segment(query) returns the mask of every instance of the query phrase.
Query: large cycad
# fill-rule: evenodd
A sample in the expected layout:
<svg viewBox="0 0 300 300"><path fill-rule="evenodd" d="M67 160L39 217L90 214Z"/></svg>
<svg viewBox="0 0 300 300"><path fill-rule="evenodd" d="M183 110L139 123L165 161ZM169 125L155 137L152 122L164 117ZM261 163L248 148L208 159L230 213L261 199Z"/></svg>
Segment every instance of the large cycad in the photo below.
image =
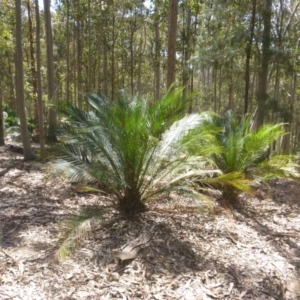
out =
<svg viewBox="0 0 300 300"><path fill-rule="evenodd" d="M189 155L182 151L181 141L188 131L208 118L206 114L201 115L197 114L185 116L186 109L190 101L182 99L180 89L169 93L156 102L152 103L143 99L136 98L130 99L123 95L113 102L100 95L93 94L86 97L87 104L93 109L88 112L83 111L74 106L68 104L61 110L67 118L65 125L66 133L62 144L57 147L57 158L54 163L55 171L86 185L96 184L98 188L115 195L118 200L119 208L127 213L132 213L145 208L144 202L155 195L163 192L181 188L181 183L185 178L183 171L185 164L190 165ZM195 167L198 162L194 162Z"/></svg>

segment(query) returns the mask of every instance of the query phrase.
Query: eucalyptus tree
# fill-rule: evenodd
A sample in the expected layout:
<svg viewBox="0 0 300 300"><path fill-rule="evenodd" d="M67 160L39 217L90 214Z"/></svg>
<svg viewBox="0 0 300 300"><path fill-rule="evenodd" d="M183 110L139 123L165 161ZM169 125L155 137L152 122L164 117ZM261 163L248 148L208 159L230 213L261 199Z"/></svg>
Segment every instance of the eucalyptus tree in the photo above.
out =
<svg viewBox="0 0 300 300"><path fill-rule="evenodd" d="M22 27L21 4L21 0L15 0L15 5L16 27L16 50L15 54L16 58L15 62L16 86L16 90L18 109L18 114L20 119L22 142L23 142L24 160L34 160L36 157L31 148L30 139L28 130L27 126L27 122L25 109L24 88L24 80L23 61L22 38Z"/></svg>
<svg viewBox="0 0 300 300"><path fill-rule="evenodd" d="M0 1L0 28L1 68L2 72L1 81L2 85L1 87L4 107L9 107L13 110L16 110L15 91L15 85L10 83L14 82L14 52L15 44L14 40L15 30L15 5L14 0L9 0L7 1Z"/></svg>
<svg viewBox="0 0 300 300"><path fill-rule="evenodd" d="M154 17L154 33L155 31L154 40L155 49L154 66L154 85L155 89L154 90L154 99L159 99L160 94L161 74L161 43L160 34L161 36L160 29L160 22L159 5L159 1L155 0Z"/></svg>
<svg viewBox="0 0 300 300"><path fill-rule="evenodd" d="M3 99L2 82L2 70L0 70L0 146L1 146L5 145L4 134L4 120L3 103ZM1 58L1 54L0 56Z"/></svg>
<svg viewBox="0 0 300 300"><path fill-rule="evenodd" d="M250 62L252 53L252 49L254 34L255 27L256 13L256 9L257 5L256 0L252 0L252 6L251 19L249 29L249 39L248 39L245 51L246 52L245 73L245 85L244 106L244 114L248 114L249 104L249 99L250 79Z"/></svg>
<svg viewBox="0 0 300 300"><path fill-rule="evenodd" d="M176 47L177 33L178 5L178 0L170 0L169 3L168 24L168 45L167 72L167 78L166 83L168 88L175 82L176 66Z"/></svg>
<svg viewBox="0 0 300 300"><path fill-rule="evenodd" d="M50 8L51 4L51 0L44 0L44 10L45 28L46 38L47 60L47 72L48 94L48 99L49 103L53 102L55 94L54 70L53 51L52 25ZM56 141L56 132L57 126L56 113L54 109L50 108L49 111L49 120L47 138L48 142L52 142Z"/></svg>
<svg viewBox="0 0 300 300"><path fill-rule="evenodd" d="M257 94L257 100L258 104L257 111L257 125L256 123L257 128L263 125L265 116L265 107L268 95L267 93L268 85L268 80L269 64L271 56L270 48L271 42L271 30L272 22L271 24L272 12L272 0L265 0L262 9L263 30L262 43L261 64L259 74Z"/></svg>
<svg viewBox="0 0 300 300"><path fill-rule="evenodd" d="M33 27L33 23L32 19L31 6L32 5L31 0L27 0L26 4L27 10L28 29L29 49L30 57L30 61L31 79L32 91L31 95L32 95L33 104L34 110L33 108L34 114L33 112L35 122L37 123L38 119L38 106L37 97L38 93L37 80L37 75L35 59L35 55L34 50L35 52L34 46Z"/></svg>
<svg viewBox="0 0 300 300"><path fill-rule="evenodd" d="M35 0L35 7L36 29L36 64L37 68L36 72L37 90L38 112L38 121L39 127L38 125L39 131L38 130L39 137L40 147L43 152L43 150L45 145L44 126L44 103L42 97L42 88L41 67L41 55L40 36L41 38L40 31L40 25L41 27L40 21L39 0Z"/></svg>

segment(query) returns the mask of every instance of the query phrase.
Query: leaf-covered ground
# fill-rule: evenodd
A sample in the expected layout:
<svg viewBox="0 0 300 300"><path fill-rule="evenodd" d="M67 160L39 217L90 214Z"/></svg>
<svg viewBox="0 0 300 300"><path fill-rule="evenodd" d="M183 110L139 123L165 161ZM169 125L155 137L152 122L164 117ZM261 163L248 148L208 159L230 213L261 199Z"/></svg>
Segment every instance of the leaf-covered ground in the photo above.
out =
<svg viewBox="0 0 300 300"><path fill-rule="evenodd" d="M80 193L72 184L64 182L59 178L46 181L45 164L39 162L25 163L15 148L8 145L0 149L0 299L189 299L300 299L300 183L288 180L274 180L267 186L260 185L252 196L242 194L238 200L239 209L230 209L218 206L216 201L205 202L197 213L192 211L193 202L183 197L171 195L149 204L149 211L145 213L137 220L124 220L115 210L106 216L104 224L94 226L92 233L71 258L58 264L52 257L57 248L59 237L59 224L71 214L85 207L96 205L105 205L110 202L110 198L94 194ZM126 243L138 237L145 230L150 231L152 238L146 247L139 252L137 258L116 271L116 260L111 253Z"/></svg>

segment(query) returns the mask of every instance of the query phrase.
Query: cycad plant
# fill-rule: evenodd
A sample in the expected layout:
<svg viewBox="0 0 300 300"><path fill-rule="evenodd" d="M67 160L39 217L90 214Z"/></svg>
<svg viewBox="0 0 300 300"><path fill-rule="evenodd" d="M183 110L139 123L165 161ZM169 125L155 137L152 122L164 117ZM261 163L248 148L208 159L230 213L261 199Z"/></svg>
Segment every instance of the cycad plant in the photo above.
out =
<svg viewBox="0 0 300 300"><path fill-rule="evenodd" d="M210 162L212 166L221 170L223 174L236 174L237 177L246 178L250 180L259 179L264 179L276 177L291 177L295 178L297 175L295 165L291 163L289 157L280 155L270 156L270 148L273 142L279 140L282 136L286 134L283 128L283 124L266 124L262 126L257 130L251 130L251 123L252 119L250 116L238 118L230 111L223 117L215 115L210 119L207 119L205 126L210 128L215 132L214 138L210 140L209 148L215 149L206 154L206 159ZM195 129L188 135L192 135L195 142L191 142L189 149L190 154L196 155L198 153L202 154L205 147L205 140L203 143L203 136L202 132L204 123L200 128ZM228 185L223 189L227 197L229 194L234 195L234 190L233 185Z"/></svg>
<svg viewBox="0 0 300 300"><path fill-rule="evenodd" d="M217 145L223 149L218 153L213 153L212 156L213 162L225 173L236 171L246 175L251 173L259 163L266 161L269 155L271 144L279 139L286 134L283 128L283 124L265 124L257 130L252 130L251 126L252 116L238 118L230 111L222 118L215 118L214 122L221 130L216 136Z"/></svg>
<svg viewBox="0 0 300 300"><path fill-rule="evenodd" d="M67 120L64 125L66 133L61 144L56 147L56 159L53 164L55 172L77 181L84 185L97 188L116 196L120 210L130 214L145 209L145 201L157 194L176 189L185 189L181 184L185 178L183 170L189 168L185 165L190 165L189 154L183 152L180 142L189 131L209 117L205 114L197 114L185 116L186 109L190 103L189 99L181 97L181 90L174 90L157 101L152 103L144 99L136 98L129 98L123 95L113 102L100 95L94 94L86 96L86 102L92 109L89 113L79 109L75 106L66 103L60 110L66 116Z"/></svg>
<svg viewBox="0 0 300 300"><path fill-rule="evenodd" d="M152 103L146 99L134 98L129 98L123 95L113 102L102 96L95 94L89 95L85 98L87 106L92 109L87 112L79 109L75 106L66 103L58 109L65 115L63 124L65 131L60 143L56 146L53 168L55 174L59 174L76 181L92 190L101 190L115 197L118 203L117 208L130 217L146 208L145 201L163 193L168 193L172 191L186 192L199 196L199 186L210 186L218 183L225 186L231 185L241 189L246 188L237 173L224 174L217 168L213 168L207 159L209 153L215 153L220 151L214 142L214 132L208 124L212 124L210 113L186 115L186 111L192 99L182 98L180 89L168 93L160 99ZM61 246L57 253L59 257L66 257L69 252L76 247L91 229L94 221L103 219L103 215L110 209L110 205L83 210L63 223L63 233ZM187 150L193 147L195 141L192 132L195 127L201 136L202 151L195 156Z"/></svg>

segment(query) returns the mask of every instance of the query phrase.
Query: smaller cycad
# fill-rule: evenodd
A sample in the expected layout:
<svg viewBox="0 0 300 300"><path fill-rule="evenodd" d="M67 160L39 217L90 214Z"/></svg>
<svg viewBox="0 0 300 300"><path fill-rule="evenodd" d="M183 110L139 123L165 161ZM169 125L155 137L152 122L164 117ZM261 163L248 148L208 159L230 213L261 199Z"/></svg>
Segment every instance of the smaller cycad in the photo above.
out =
<svg viewBox="0 0 300 300"><path fill-rule="evenodd" d="M279 155L269 157L269 153L270 147L274 141L278 141L282 136L286 134L283 128L283 124L265 124L255 131L251 129L251 117L243 117L239 119L232 112L228 112L223 118L216 115L212 118L207 120L205 126L211 128L215 133L208 147L203 140L202 127L194 129L191 133L195 142L191 140L189 150L190 153L195 155L198 153L205 156L212 166L221 170L223 174L235 174L235 177L246 178L250 180L262 180L275 177L289 177L296 178L298 175L294 164L290 163L291 158ZM227 185L224 189L226 196L230 194L234 194L234 185ZM212 150L203 153L205 147Z"/></svg>

